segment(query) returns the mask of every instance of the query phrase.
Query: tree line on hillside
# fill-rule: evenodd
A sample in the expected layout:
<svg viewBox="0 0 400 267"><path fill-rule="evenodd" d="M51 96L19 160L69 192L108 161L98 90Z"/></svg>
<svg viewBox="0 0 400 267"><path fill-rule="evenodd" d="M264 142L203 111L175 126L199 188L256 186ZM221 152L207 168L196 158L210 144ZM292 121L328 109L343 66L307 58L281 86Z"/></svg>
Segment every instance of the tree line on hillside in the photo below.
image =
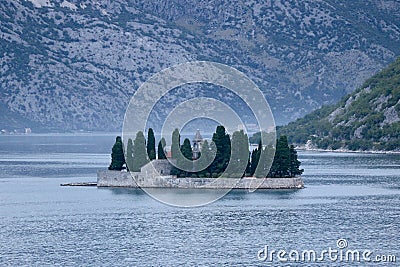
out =
<svg viewBox="0 0 400 267"><path fill-rule="evenodd" d="M352 93L345 96L336 104L322 107L305 116L294 121L285 126L277 127L278 134L287 135L290 142L298 144L305 144L310 140L312 145L316 148L337 150L338 149L358 150L362 151L371 150L400 151L400 122L399 118L400 110L400 56L397 60L384 69L365 81L364 84Z"/></svg>
<svg viewBox="0 0 400 267"><path fill-rule="evenodd" d="M300 162L297 158L297 152L292 144L289 146L286 136L281 136L277 139L275 147L268 145L263 147L260 140L258 147L249 153L248 146L248 136L242 130L234 132L231 138L223 126L218 126L212 137L212 142L210 143L206 140L202 143L201 150L197 158L193 158L193 153L191 144L189 139L185 138L181 145L179 129L175 129L172 135L171 152L171 159L176 161L177 166L186 166L181 169L173 167L170 174L179 177L219 177L223 174L229 177L242 177L246 176L253 177L293 177L297 175L301 175L303 171L300 167ZM129 171L136 172L140 171L140 168L152 160L159 159L167 159L165 150L166 142L164 138L159 141L157 151L155 148L155 139L153 130L150 128L147 135L147 143L143 132L139 131L134 140L128 139L127 145L125 150L122 138L118 136L112 150L111 156L112 160L108 170L121 170L125 168ZM268 164L268 158L262 158L263 150L276 150L269 173L266 175L264 170ZM208 166L198 172L196 166ZM180 157L181 153L184 158ZM260 168L256 167L261 164Z"/></svg>

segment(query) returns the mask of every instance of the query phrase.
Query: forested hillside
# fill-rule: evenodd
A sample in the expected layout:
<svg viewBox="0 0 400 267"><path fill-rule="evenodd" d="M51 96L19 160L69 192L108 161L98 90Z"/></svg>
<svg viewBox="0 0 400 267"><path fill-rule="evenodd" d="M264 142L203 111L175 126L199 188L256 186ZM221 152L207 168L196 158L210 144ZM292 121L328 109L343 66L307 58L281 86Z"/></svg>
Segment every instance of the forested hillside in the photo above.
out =
<svg viewBox="0 0 400 267"><path fill-rule="evenodd" d="M340 148L352 150L400 150L400 57L396 61L383 70L367 80L359 89L343 98L339 103L335 105L325 106L298 120L278 129L278 133L288 135L290 142L305 145L308 140L308 145L324 149L338 149Z"/></svg>

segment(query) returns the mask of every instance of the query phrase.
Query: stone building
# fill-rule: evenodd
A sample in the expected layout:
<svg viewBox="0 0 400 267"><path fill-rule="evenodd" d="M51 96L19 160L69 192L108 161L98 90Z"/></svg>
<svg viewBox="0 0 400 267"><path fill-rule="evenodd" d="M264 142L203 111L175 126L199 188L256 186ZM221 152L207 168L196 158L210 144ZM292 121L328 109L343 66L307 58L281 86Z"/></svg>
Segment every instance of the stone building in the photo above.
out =
<svg viewBox="0 0 400 267"><path fill-rule="evenodd" d="M201 150L202 145L203 143L203 139L200 133L200 131L201 130L197 129L196 133L192 141L193 143L192 152L193 150L193 159L195 159L199 158Z"/></svg>

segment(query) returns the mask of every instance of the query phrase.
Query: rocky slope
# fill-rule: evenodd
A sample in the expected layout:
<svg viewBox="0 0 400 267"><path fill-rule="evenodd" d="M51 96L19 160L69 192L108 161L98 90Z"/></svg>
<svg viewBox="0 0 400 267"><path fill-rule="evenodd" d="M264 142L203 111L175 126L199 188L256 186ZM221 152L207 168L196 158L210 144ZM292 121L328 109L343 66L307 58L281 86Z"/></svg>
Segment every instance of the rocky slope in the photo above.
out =
<svg viewBox="0 0 400 267"><path fill-rule="evenodd" d="M322 0L266 1L229 1L225 0L207 1L175 1L159 0L155 1L123 0L78 1L52 0L8 0L0 2L0 110L0 128L23 127L63 130L119 130L127 103L139 85L154 73L166 67L191 60L210 60L229 64L245 72L260 86L272 107L278 123L290 121L324 104L332 103L361 84L362 81L400 54L400 3L388 0L346 1ZM172 97L176 101L196 92L197 88L190 88Z"/></svg>
<svg viewBox="0 0 400 267"><path fill-rule="evenodd" d="M397 60L386 68L369 79L358 89L353 93L343 98L338 104L330 106L326 106L311 113L306 116L279 129L280 134L284 134L288 135L291 141L303 145L308 141L308 146L325 149L373 150L385 150L400 151L400 57Z"/></svg>

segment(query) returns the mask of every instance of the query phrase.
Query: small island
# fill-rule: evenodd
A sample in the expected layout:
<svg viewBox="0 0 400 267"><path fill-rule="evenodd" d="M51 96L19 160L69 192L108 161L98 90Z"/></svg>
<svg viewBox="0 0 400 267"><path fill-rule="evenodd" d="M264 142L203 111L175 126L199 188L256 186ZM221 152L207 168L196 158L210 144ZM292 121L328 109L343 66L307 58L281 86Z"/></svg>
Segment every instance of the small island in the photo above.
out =
<svg viewBox="0 0 400 267"><path fill-rule="evenodd" d="M191 141L186 137L181 145L179 129L175 129L172 135L172 141L169 152L166 148L167 142L163 137L158 143L157 150L153 129L149 128L146 141L144 133L139 130L134 140L129 138L125 146L120 136L117 137L112 149L111 163L107 170L100 170L97 175L97 187L183 188L224 189L228 188L249 189L299 189L305 187L300 176L303 171L300 167L300 162L297 158L297 152L293 145L289 145L286 136L281 136L276 140L276 144L263 145L259 142L257 148L249 151L249 139L243 130L235 131L230 137L223 126L218 126L212 137L212 142L204 139L198 129ZM272 157L263 156L267 150ZM175 166L183 166L181 169ZM271 167L267 171L267 165Z"/></svg>

